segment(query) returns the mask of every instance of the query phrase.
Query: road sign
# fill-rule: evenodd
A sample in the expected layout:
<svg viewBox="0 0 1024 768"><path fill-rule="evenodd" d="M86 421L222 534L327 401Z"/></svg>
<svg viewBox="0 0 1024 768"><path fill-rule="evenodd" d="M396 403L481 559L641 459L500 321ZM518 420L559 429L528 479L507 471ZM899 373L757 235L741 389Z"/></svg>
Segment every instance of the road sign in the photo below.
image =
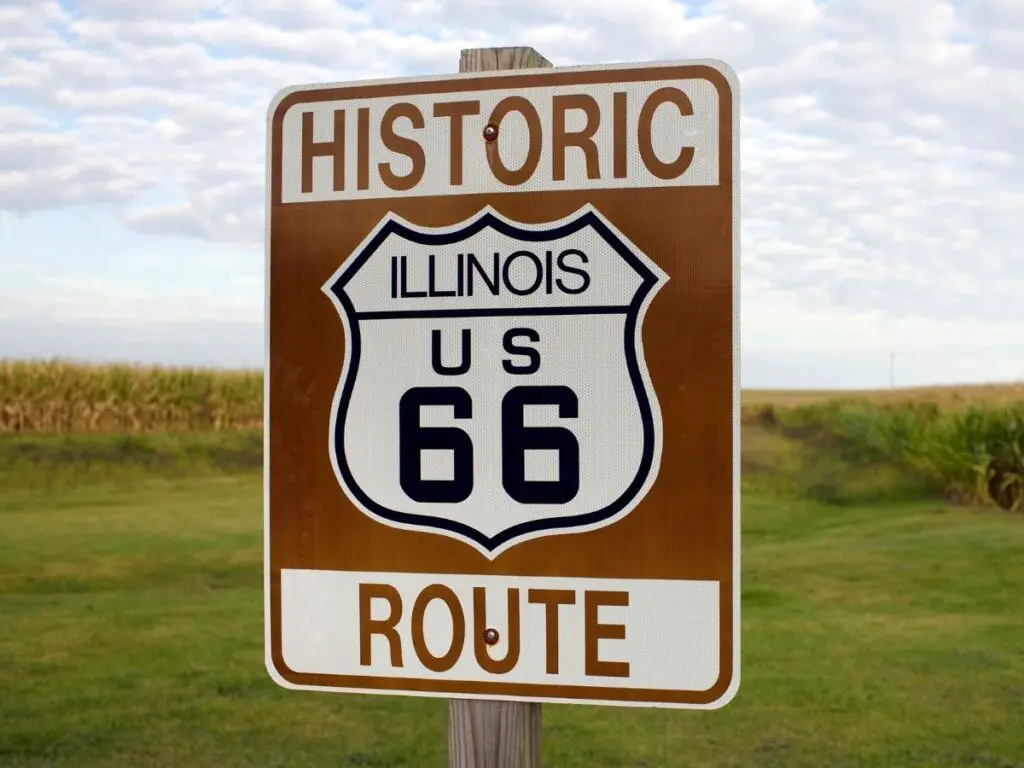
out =
<svg viewBox="0 0 1024 768"><path fill-rule="evenodd" d="M278 95L269 112L265 520L267 668L277 682L289 688L580 703L712 708L730 701L739 683L738 316L738 113L735 75L719 62L699 61L462 75L290 88Z"/></svg>

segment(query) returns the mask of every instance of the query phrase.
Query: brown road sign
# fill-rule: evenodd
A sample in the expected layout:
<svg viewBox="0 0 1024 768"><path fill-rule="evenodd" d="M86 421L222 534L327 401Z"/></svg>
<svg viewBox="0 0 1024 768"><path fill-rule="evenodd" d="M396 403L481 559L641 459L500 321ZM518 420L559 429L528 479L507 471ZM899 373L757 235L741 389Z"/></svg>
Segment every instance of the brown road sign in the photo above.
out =
<svg viewBox="0 0 1024 768"><path fill-rule="evenodd" d="M267 668L277 682L289 688L580 703L711 708L730 701L739 683L738 319L738 113L736 76L718 61L519 71L289 88L270 107L265 514Z"/></svg>

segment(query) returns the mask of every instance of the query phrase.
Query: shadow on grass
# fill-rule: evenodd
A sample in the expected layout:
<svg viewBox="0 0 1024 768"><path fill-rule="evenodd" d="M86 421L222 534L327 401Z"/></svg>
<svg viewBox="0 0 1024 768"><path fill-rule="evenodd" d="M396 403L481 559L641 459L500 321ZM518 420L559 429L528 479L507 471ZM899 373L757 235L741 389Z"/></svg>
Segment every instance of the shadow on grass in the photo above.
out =
<svg viewBox="0 0 1024 768"><path fill-rule="evenodd" d="M200 474L256 472L263 467L263 438L261 429L236 431L130 434L0 435L0 480L11 488L51 487L95 481L124 480L146 475L180 478ZM741 468L744 484L837 506L944 498L943 488L937 487L935 481L897 462L869 444L833 433L827 426L810 420L799 423L780 418L773 408L747 414L743 426Z"/></svg>
<svg viewBox="0 0 1024 768"><path fill-rule="evenodd" d="M113 593L138 592L173 587L182 591L205 592L243 588L259 589L262 582L262 550L247 552L244 558L229 558L219 551L195 554L186 559L165 557L141 556L104 561L104 568L98 571L95 562L76 564L60 564L28 573L0 577L0 594L37 595Z"/></svg>
<svg viewBox="0 0 1024 768"><path fill-rule="evenodd" d="M261 430L240 431L133 434L10 435L0 436L0 476L9 488L24 488L42 485L50 487L68 482L78 483L93 480L105 480L149 474L176 477L215 473L233 473L257 471L263 467L263 439Z"/></svg>
<svg viewBox="0 0 1024 768"><path fill-rule="evenodd" d="M943 500L943 490L928 477L896 462L879 450L835 434L816 424L785 424L773 418L751 420L744 426L741 470L744 483L759 489L839 507L913 500Z"/></svg>

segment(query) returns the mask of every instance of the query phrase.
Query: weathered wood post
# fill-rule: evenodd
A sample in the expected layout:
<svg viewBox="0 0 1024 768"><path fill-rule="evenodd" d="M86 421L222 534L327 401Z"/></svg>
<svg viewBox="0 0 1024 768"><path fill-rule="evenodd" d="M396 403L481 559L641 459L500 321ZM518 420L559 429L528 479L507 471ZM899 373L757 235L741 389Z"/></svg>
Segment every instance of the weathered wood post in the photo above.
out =
<svg viewBox="0 0 1024 768"><path fill-rule="evenodd" d="M541 768L541 704L533 703L452 699L449 705L448 747L450 768ZM533 48L524 47L509 47L468 49L461 51L459 73L543 67L551 67L551 63Z"/></svg>

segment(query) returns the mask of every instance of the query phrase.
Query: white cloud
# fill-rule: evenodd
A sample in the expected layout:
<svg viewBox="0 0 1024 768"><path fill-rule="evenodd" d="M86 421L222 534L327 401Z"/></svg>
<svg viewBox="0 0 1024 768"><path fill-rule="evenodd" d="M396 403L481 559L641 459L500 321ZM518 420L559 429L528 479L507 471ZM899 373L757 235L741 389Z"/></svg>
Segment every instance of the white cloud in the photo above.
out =
<svg viewBox="0 0 1024 768"><path fill-rule="evenodd" d="M1022 330L1020 302L1024 233L1024 3L1016 0L713 0L692 7L670 0L494 0L377 0L348 4L331 0L171 0L156 4L122 0L79 0L65 5L37 0L6 0L0 13L0 215L109 203L124 227L154 237L172 234L192 237L198 250L218 241L252 249L258 260L263 234L265 112L271 96L284 85L454 70L462 47L531 43L558 65L711 56L731 62L741 79L744 336L765 350L774 337L803 350L825 331L851 350L860 343L926 348L930 339L1011 338ZM111 297L118 318L140 310L128 300Z"/></svg>

